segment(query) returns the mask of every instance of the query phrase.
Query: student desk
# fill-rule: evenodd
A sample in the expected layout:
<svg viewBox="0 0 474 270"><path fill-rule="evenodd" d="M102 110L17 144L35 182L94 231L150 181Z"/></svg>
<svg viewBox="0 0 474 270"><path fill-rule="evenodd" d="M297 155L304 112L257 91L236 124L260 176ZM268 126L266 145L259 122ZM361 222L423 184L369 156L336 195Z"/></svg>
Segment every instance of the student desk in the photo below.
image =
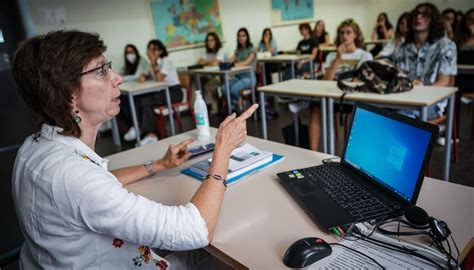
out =
<svg viewBox="0 0 474 270"><path fill-rule="evenodd" d="M474 65L468 65L464 64L462 65L457 65L458 70L458 74L474 74Z"/></svg>
<svg viewBox="0 0 474 270"><path fill-rule="evenodd" d="M337 238L312 221L277 181L276 173L321 164L321 160L331 156L324 154L248 136L247 141L258 148L284 155L284 160L238 181L230 185L226 191L212 243L206 250L223 261L237 268L278 269L286 268L282 262L282 257L287 248L296 240L307 236L319 237L328 242L335 242ZM453 236L461 252L465 248L474 234L474 222L470 217L474 216L474 189L429 178L425 178L418 201L420 206L425 208L430 215L445 220L453 232ZM158 202L168 205L178 205L188 203L201 183L190 177L180 174L180 170L201 159L208 159L210 154L186 162L179 167L160 173L156 176L142 180L127 186L128 190ZM135 164L142 164L147 160L161 158L165 153L169 144L196 137L196 131L195 130L167 138L158 142L126 151L107 157L110 161L108 169L114 169ZM216 128L211 128L211 138L215 137Z"/></svg>
<svg viewBox="0 0 474 270"><path fill-rule="evenodd" d="M366 45L384 45L390 41L390 39L375 39L377 40L367 39L369 40L365 40L364 43Z"/></svg>
<svg viewBox="0 0 474 270"><path fill-rule="evenodd" d="M323 147L325 153L335 154L334 129L334 99L339 99L343 92L337 88L337 81L299 80L295 79L279 83L258 88L260 95L260 103L263 108L265 94L299 98L300 99L310 100L321 99L322 129ZM427 111L428 107L441 101L448 98L446 134L446 141L450 142L452 137L454 98L457 88L453 87L415 86L413 90L402 93L383 95L371 93L364 93L356 92L347 94L343 100L353 102L364 102L374 104L380 107L396 109L411 109L420 111L422 121L427 121ZM451 144L447 142L444 147L443 180L449 181L449 175L451 152ZM263 138L267 139L265 111L261 109L262 119L262 130ZM327 142L329 144L324 147Z"/></svg>
<svg viewBox="0 0 474 270"><path fill-rule="evenodd" d="M230 85L229 87L230 76L245 73L249 73L251 79L252 77L253 70L251 66L239 67L235 67L229 70L220 70L217 66L215 67L198 69L188 70L184 72L195 76L197 90L202 90L200 78L202 76L219 76L224 77L225 82L225 86L227 90L227 95L226 95L228 107L229 116L232 112L230 93ZM255 88L253 82L251 87L252 93L252 100L255 104Z"/></svg>
<svg viewBox="0 0 474 270"><path fill-rule="evenodd" d="M169 91L168 84L163 82L150 81L146 81L142 83L136 82L131 82L123 83L119 86L121 93L128 96L132 118L133 125L136 131L137 136L136 140L138 145L140 142L140 130L135 107L134 96L136 96L164 90L165 91L168 110L170 112L172 112L170 95ZM116 121L114 118L112 121L113 128L114 144L119 146L120 140ZM168 113L169 118L171 130L171 134L175 136L175 128L174 126L173 113Z"/></svg>
<svg viewBox="0 0 474 270"><path fill-rule="evenodd" d="M332 45L330 46L321 46L318 50L324 53L335 52L337 51L337 47L336 46L332 46Z"/></svg>
<svg viewBox="0 0 474 270"><path fill-rule="evenodd" d="M281 64L290 63L291 65L291 72L292 78L295 78L295 63L300 61L307 60L311 60L311 55L307 54L298 55L292 54L280 54L282 55L277 55L269 57L264 57L258 58L258 60L261 64L262 68L263 80L263 85L266 85L266 77L265 64L268 63L276 63ZM313 78L314 69L313 65L314 67L313 61L310 61L310 66L311 78Z"/></svg>

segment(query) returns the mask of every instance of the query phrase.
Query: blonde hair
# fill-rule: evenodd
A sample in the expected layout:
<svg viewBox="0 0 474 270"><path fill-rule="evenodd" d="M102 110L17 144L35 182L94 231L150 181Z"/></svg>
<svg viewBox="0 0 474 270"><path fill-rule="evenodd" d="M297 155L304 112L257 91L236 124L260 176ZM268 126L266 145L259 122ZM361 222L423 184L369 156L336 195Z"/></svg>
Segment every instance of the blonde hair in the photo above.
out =
<svg viewBox="0 0 474 270"><path fill-rule="evenodd" d="M364 49L365 47L363 34L360 29L359 25L352 19L346 19L340 23L337 29L337 34L335 40L335 45L340 47L341 43L339 39L339 33L342 28L346 26L348 26L352 28L356 35L354 42L357 48L361 48Z"/></svg>

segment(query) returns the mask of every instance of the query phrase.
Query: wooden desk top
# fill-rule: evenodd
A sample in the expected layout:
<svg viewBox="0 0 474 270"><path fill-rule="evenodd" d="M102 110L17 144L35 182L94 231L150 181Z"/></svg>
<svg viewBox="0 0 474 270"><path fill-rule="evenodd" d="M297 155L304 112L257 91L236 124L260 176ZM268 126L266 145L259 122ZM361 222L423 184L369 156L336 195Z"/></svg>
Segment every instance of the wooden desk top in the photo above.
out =
<svg viewBox="0 0 474 270"><path fill-rule="evenodd" d="M214 75L223 75L227 74L228 75L246 72L248 72L253 68L250 66L245 66L243 67L233 67L232 69L228 70L222 70L214 68L207 68L190 70L187 72L195 74Z"/></svg>
<svg viewBox="0 0 474 270"><path fill-rule="evenodd" d="M368 45L373 44L385 44L389 42L391 40L389 39L379 39L375 40L369 39L364 41L364 44Z"/></svg>
<svg viewBox="0 0 474 270"><path fill-rule="evenodd" d="M458 70L458 74L474 74L474 65L457 65Z"/></svg>
<svg viewBox="0 0 474 270"><path fill-rule="evenodd" d="M310 236L319 237L328 242L337 241L336 237L327 233L323 228L313 222L277 181L276 173L320 164L322 159L329 157L328 155L253 137L249 137L247 141L258 148L285 155L285 160L245 178L229 186L226 192L212 244L205 249L224 260L236 262L249 268L270 269L283 269L282 257L287 248L298 239ZM474 189L442 181L426 178L419 197L419 205L425 208L430 215L445 220L453 232L453 235L461 251L474 234L474 222L472 218L474 214ZM178 168L160 173L154 177L143 180L128 186L127 189L155 201L169 205L187 204L200 185L199 181L179 173L180 170L201 159L209 158L209 154L187 162ZM107 157L110 161L109 170L135 164L142 164L147 160L159 158L163 156L169 144L196 137L196 131L190 131L155 143L123 152ZM216 128L211 128L211 139L215 137Z"/></svg>
<svg viewBox="0 0 474 270"><path fill-rule="evenodd" d="M413 90L407 92L401 93L383 95L372 93L362 93L358 92L350 93L345 96L345 100L354 101L361 101L375 103L394 104L408 106L428 106L436 103L448 97L457 91L457 87L415 86ZM319 97L338 98L344 93L338 89L336 81L312 80L304 80L294 79L258 88L259 91L275 94L289 95L311 97Z"/></svg>
<svg viewBox="0 0 474 270"><path fill-rule="evenodd" d="M321 46L318 50L322 51L323 52L334 52L338 49L337 48L336 46Z"/></svg>
<svg viewBox="0 0 474 270"><path fill-rule="evenodd" d="M295 55L297 54L281 54L279 55L274 55L276 56L258 58L258 61L265 62L281 62L298 61L308 59L312 56L308 54Z"/></svg>
<svg viewBox="0 0 474 270"><path fill-rule="evenodd" d="M120 91L130 93L138 92L155 89L164 89L167 85L167 83L163 82L152 81L150 80L151 81L146 81L142 83L136 82L137 81L123 83L119 86L120 90Z"/></svg>

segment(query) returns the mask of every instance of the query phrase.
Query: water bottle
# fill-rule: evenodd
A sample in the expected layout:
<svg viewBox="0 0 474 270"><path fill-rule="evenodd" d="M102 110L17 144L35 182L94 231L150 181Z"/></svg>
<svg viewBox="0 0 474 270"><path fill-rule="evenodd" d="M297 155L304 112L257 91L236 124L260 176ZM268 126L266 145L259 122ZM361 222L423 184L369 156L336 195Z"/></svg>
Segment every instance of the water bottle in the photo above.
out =
<svg viewBox="0 0 474 270"><path fill-rule="evenodd" d="M205 102L202 97L201 90L197 90L196 93L196 98L194 104L194 111L196 123L197 131L197 137L199 141L205 141L210 139L210 135L209 122L207 107Z"/></svg>

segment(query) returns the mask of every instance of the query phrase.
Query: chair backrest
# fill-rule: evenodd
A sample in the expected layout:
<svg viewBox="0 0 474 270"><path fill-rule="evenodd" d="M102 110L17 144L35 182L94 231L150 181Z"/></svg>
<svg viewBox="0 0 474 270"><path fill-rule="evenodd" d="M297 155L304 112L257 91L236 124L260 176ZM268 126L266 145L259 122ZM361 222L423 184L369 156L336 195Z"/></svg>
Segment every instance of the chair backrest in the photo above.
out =
<svg viewBox="0 0 474 270"><path fill-rule="evenodd" d="M192 109L193 107L192 106L195 96L194 98L194 94L191 88L191 78L189 74L179 74L179 78L182 89L183 87L186 91L186 102L188 106L191 113L192 114L193 113Z"/></svg>

